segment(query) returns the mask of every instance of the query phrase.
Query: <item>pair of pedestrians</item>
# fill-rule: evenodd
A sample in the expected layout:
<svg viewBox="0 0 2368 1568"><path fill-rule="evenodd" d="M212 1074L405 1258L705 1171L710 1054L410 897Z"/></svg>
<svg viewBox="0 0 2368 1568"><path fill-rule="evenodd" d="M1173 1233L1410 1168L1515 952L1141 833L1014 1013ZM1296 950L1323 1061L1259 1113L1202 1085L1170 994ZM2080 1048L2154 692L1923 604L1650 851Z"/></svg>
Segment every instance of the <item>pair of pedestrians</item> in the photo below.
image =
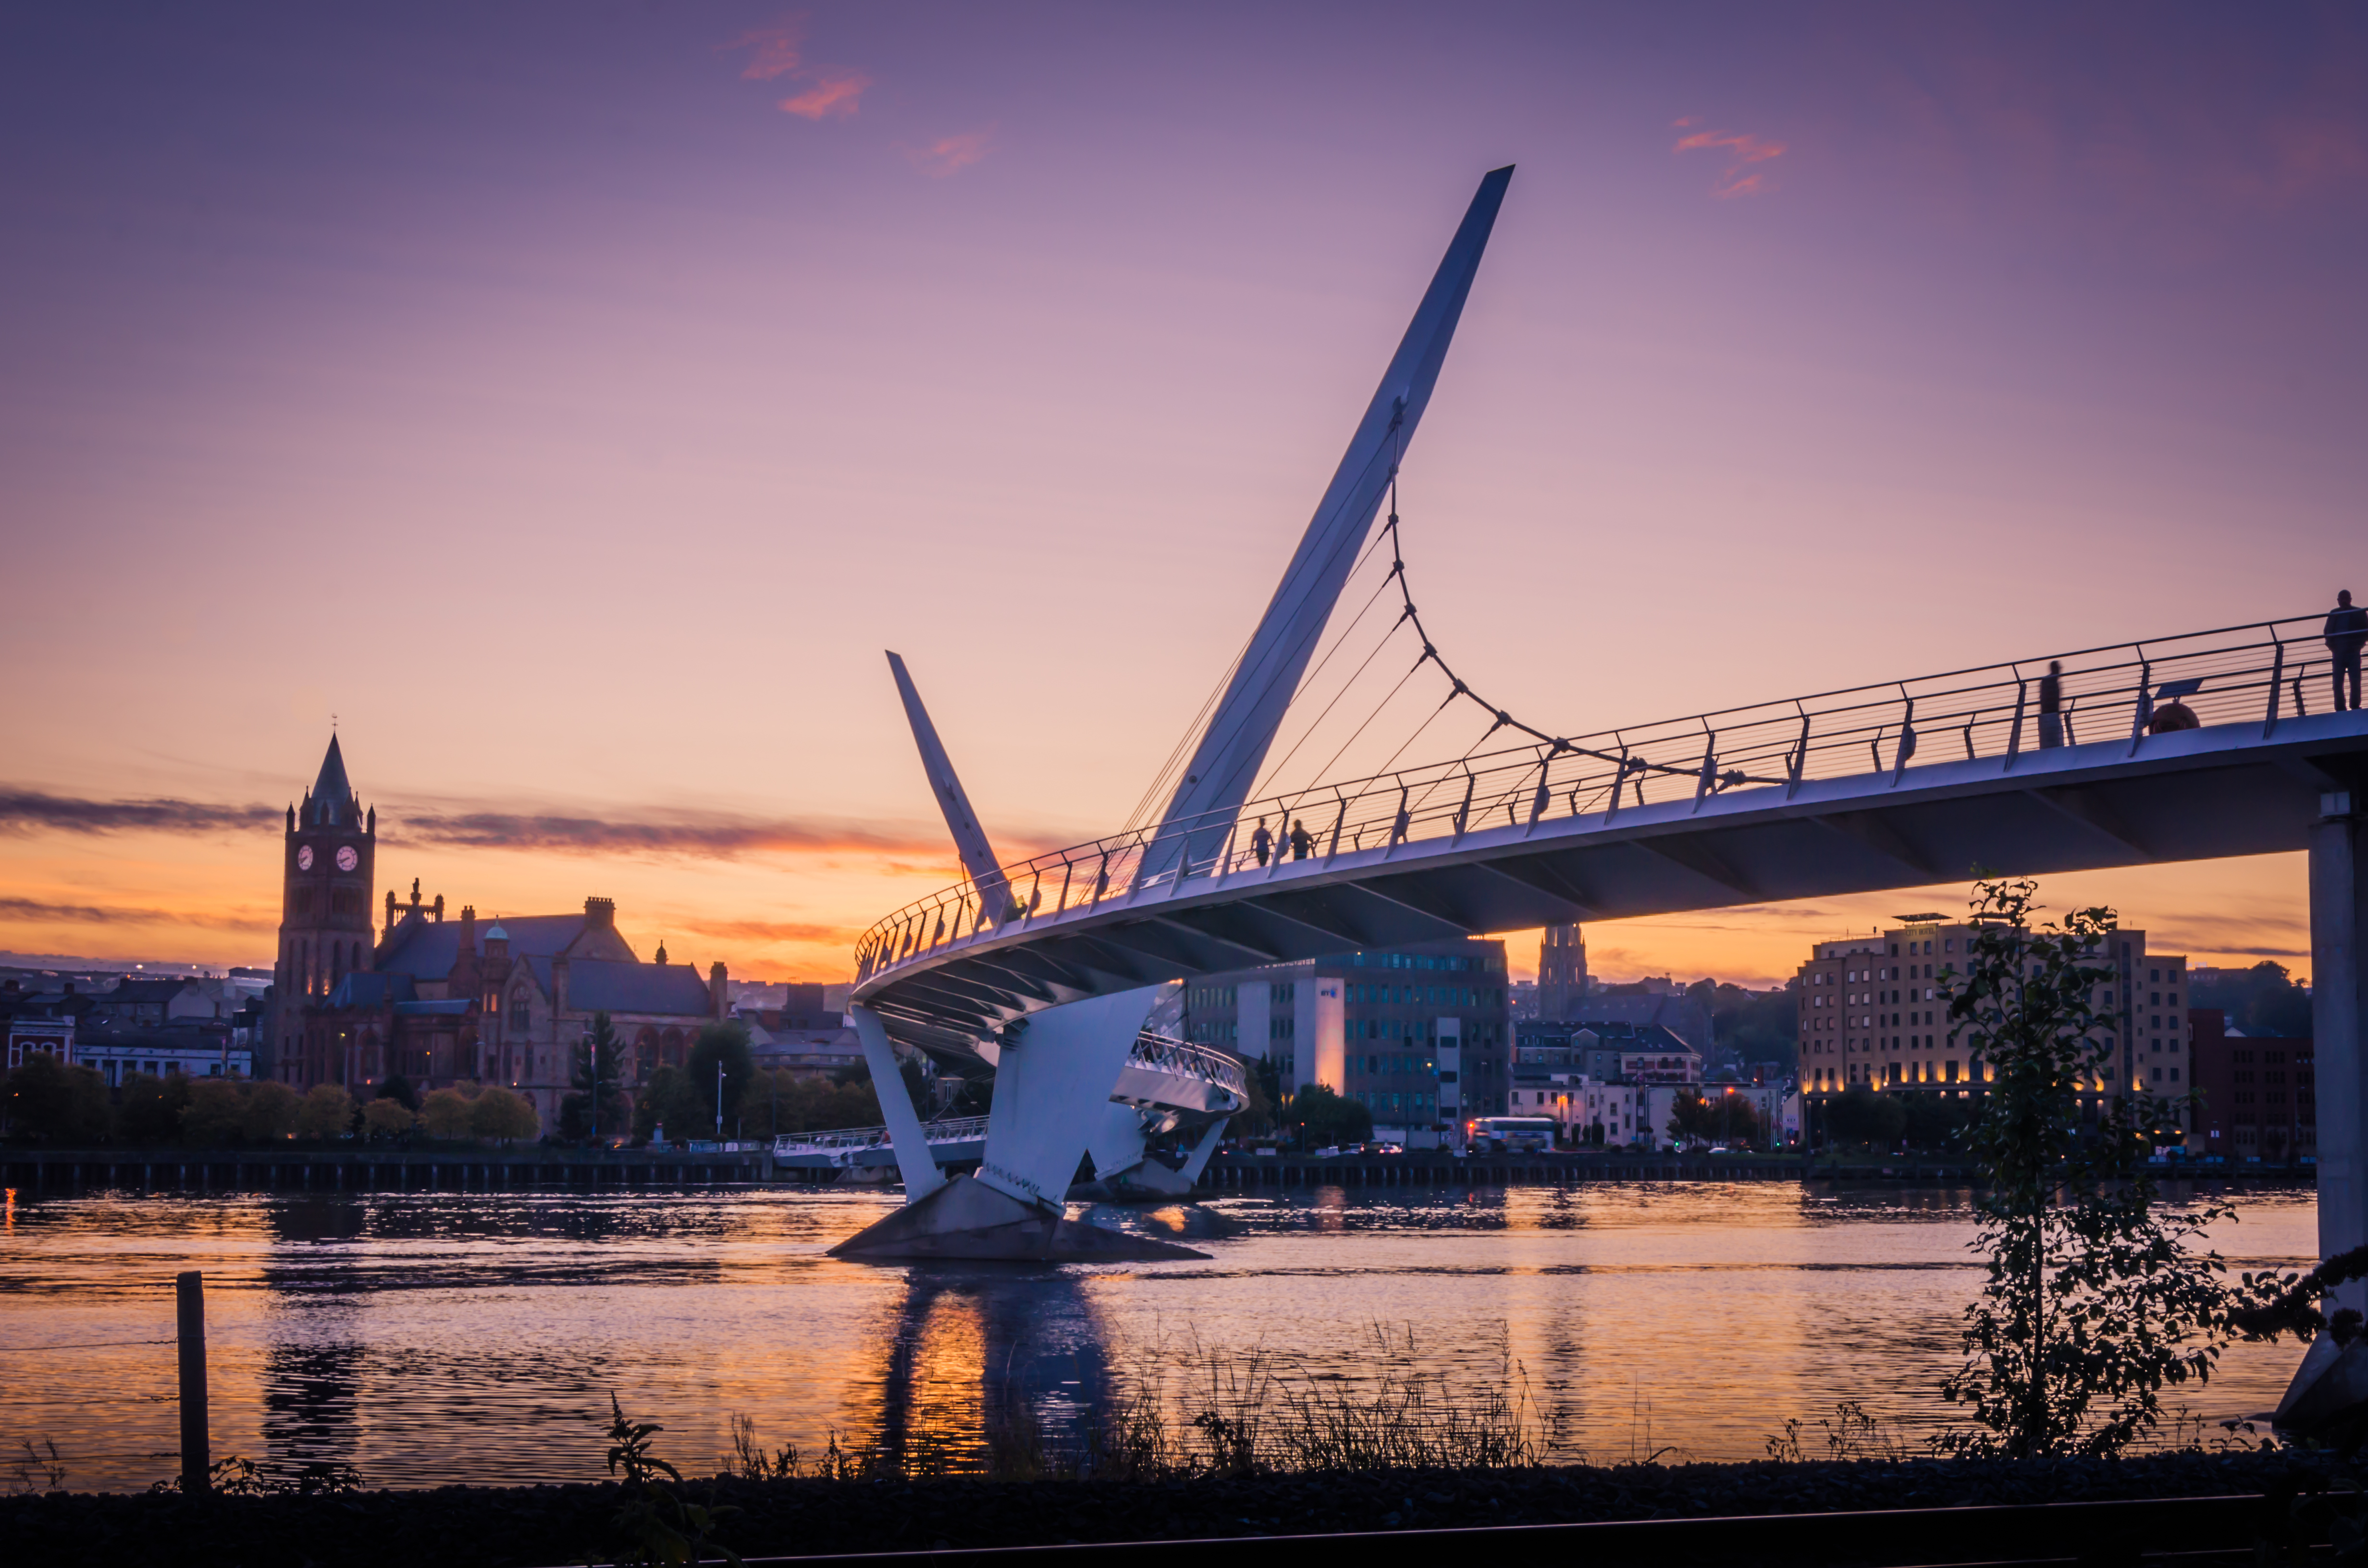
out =
<svg viewBox="0 0 2368 1568"><path fill-rule="evenodd" d="M1314 846L1314 841L1302 823L1292 822L1287 842L1293 860L1303 860L1308 858ZM1252 838L1252 847L1258 866L1266 866L1276 846L1274 839L1268 830L1265 819L1261 816Z"/></svg>
<svg viewBox="0 0 2368 1568"><path fill-rule="evenodd" d="M2368 647L2368 608L2354 606L2351 591L2340 591L2336 608L2328 614L2321 633L2330 656L2333 706L2337 711L2361 710L2362 651ZM2065 742L2060 662L2051 661L2047 675L2041 679L2039 698L2039 736L2041 747L2061 746Z"/></svg>

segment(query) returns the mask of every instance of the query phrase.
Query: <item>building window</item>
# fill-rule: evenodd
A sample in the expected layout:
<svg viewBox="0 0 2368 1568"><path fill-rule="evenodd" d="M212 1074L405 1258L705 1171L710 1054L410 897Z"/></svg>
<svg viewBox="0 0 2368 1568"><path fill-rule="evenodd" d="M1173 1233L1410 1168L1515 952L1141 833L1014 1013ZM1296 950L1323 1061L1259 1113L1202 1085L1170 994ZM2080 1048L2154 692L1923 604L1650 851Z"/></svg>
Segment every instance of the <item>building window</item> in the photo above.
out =
<svg viewBox="0 0 2368 1568"><path fill-rule="evenodd" d="M512 1028L526 1030L529 1026L529 994L522 988L512 993L509 1021Z"/></svg>

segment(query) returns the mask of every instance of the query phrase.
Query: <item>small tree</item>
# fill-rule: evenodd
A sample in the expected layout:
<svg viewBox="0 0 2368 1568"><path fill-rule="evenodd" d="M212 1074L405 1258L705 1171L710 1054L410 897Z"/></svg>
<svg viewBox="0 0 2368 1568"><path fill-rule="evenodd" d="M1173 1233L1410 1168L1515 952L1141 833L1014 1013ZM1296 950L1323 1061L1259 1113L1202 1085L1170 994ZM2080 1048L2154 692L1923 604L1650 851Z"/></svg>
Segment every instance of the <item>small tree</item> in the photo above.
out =
<svg viewBox="0 0 2368 1568"><path fill-rule="evenodd" d="M383 1097L371 1100L362 1109L362 1121L369 1136L392 1139L410 1131L416 1119L412 1111L396 1099Z"/></svg>
<svg viewBox="0 0 2368 1568"><path fill-rule="evenodd" d="M2020 1456L2115 1453L2159 1425L2164 1387L2207 1379L2229 1334L2222 1260L2193 1248L2205 1226L2233 1211L2215 1203L2172 1217L2157 1211L2142 1131L2159 1111L2135 1085L2122 1093L2116 1040L2100 991L2117 977L2102 961L2115 927L2112 911L2092 907L2041 930L2030 926L2034 882L1990 880L1976 884L1972 943L1962 976L1951 966L1940 977L1953 1034L1989 1072L1972 1144L1986 1178L1975 1249L1986 1256L1988 1283L1966 1312L1966 1365L1943 1383L1944 1398L1971 1406L1978 1430L1954 1432L1943 1440L1957 1451Z"/></svg>
<svg viewBox="0 0 2368 1568"><path fill-rule="evenodd" d="M621 1136L630 1131L630 1105L621 1095L622 1048L606 1010L595 1013L592 1033L575 1047L571 1070L571 1087L583 1098L576 1113L584 1124L567 1133L571 1138Z"/></svg>
<svg viewBox="0 0 2368 1568"><path fill-rule="evenodd" d="M1320 1084L1304 1086L1293 1096L1288 1113L1289 1124L1298 1128L1305 1146L1333 1145L1363 1141L1371 1136L1372 1124L1370 1109L1359 1102L1345 1097L1326 1085Z"/></svg>
<svg viewBox="0 0 2368 1568"><path fill-rule="evenodd" d="M684 1074L700 1097L702 1110L695 1125L701 1128L717 1126L720 1103L728 1118L753 1077L755 1067L746 1028L736 1020L703 1027L689 1056ZM716 1128L718 1136L730 1135L732 1129L728 1124ZM677 1131L689 1133L692 1126L687 1125ZM722 1080L722 1093L719 1100L719 1068Z"/></svg>
<svg viewBox="0 0 2368 1568"><path fill-rule="evenodd" d="M225 1079L211 1077L194 1080L189 1086L189 1101L181 1113L181 1137L183 1142L196 1148L227 1147L245 1142L245 1106L243 1085Z"/></svg>
<svg viewBox="0 0 2368 1568"><path fill-rule="evenodd" d="M472 1107L471 1099L455 1086L434 1089L425 1096L419 1111L419 1124L430 1138L448 1141L465 1139L471 1135L470 1126Z"/></svg>
<svg viewBox="0 0 2368 1568"><path fill-rule="evenodd" d="M485 1090L469 1104L467 1130L472 1136L503 1142L534 1139L540 1135L540 1119L531 1102L524 1096L505 1088L495 1087Z"/></svg>
<svg viewBox="0 0 2368 1568"><path fill-rule="evenodd" d="M1908 1111L1898 1096L1877 1093L1862 1083L1826 1104L1826 1131L1831 1143L1869 1148L1891 1148L1907 1130Z"/></svg>
<svg viewBox="0 0 2368 1568"><path fill-rule="evenodd" d="M337 1138L351 1130L356 1111L355 1101L342 1085L324 1083L313 1086L306 1095L296 1114L293 1129L296 1137L322 1140Z"/></svg>
<svg viewBox="0 0 2368 1568"><path fill-rule="evenodd" d="M68 1066L50 1051L29 1051L22 1065L6 1074L5 1092L6 1115L14 1136L60 1145L97 1142L106 1136L109 1123L108 1094L103 1076L89 1067Z"/></svg>
<svg viewBox="0 0 2368 1568"><path fill-rule="evenodd" d="M131 1144L154 1146L172 1141L179 1132L181 1114L189 1102L189 1080L176 1072L160 1077L152 1074L132 1074L124 1080L116 1111L118 1138Z"/></svg>
<svg viewBox="0 0 2368 1568"><path fill-rule="evenodd" d="M287 1085L268 1078L243 1085L244 1099L241 1131L249 1142L275 1142L288 1138L294 1130L304 1099Z"/></svg>

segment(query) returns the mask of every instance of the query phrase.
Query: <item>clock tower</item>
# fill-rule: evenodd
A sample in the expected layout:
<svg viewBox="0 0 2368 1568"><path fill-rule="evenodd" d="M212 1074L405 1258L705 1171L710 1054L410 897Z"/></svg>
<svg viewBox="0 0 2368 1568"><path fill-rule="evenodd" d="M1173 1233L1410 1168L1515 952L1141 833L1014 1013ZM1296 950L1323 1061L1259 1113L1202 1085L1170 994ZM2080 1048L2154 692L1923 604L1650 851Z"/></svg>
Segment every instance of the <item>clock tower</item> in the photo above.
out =
<svg viewBox="0 0 2368 1568"><path fill-rule="evenodd" d="M300 805L288 811L283 849L283 906L275 971L270 1047L275 1062L270 1074L290 1083L308 1084L318 1078L304 1047L304 1008L324 1000L347 972L370 971L374 936L370 905L374 874L375 812L364 812L348 780L336 737L333 735L315 782Z"/></svg>

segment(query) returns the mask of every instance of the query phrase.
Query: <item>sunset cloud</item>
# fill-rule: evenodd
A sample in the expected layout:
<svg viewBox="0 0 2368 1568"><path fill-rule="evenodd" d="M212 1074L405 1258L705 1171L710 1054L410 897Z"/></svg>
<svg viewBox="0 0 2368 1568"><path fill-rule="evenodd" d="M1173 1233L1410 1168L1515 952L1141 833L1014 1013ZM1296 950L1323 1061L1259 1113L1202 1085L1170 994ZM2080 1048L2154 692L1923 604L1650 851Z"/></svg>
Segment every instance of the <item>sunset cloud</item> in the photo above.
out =
<svg viewBox="0 0 2368 1568"><path fill-rule="evenodd" d="M590 855L616 853L725 859L751 853L860 851L871 855L926 854L944 850L943 835L931 835L901 824L870 825L826 820L755 819L717 814L667 813L637 820L479 811L409 811L398 815L391 810L382 836L387 842L484 848L532 849Z"/></svg>
<svg viewBox="0 0 2368 1568"><path fill-rule="evenodd" d="M1767 188L1762 172L1754 172L1754 166L1778 158L1787 150L1784 144L1765 141L1752 133L1730 133L1704 130L1689 131L1676 142L1672 153L1709 152L1725 154L1725 165L1709 194L1721 199L1757 194ZM1691 117L1673 122L1680 131L1700 123Z"/></svg>
<svg viewBox="0 0 2368 1568"><path fill-rule="evenodd" d="M239 931L268 931L277 928L278 915L258 911L229 912L213 909L188 912L131 906L52 903L17 897L0 897L0 922L23 921L103 925L176 926Z"/></svg>
<svg viewBox="0 0 2368 1568"><path fill-rule="evenodd" d="M798 71L802 64L803 25L793 19L746 33L724 47L733 50L751 50L751 58L742 74L744 79L768 80Z"/></svg>
<svg viewBox="0 0 2368 1568"><path fill-rule="evenodd" d="M984 159L989 150L989 131L978 131L944 137L922 146L906 149L906 154L915 166L932 177L945 177Z"/></svg>
<svg viewBox="0 0 2368 1568"><path fill-rule="evenodd" d="M823 944L837 947L851 947L866 928L839 925L767 922L755 920L701 920L682 921L683 930L723 941L742 942Z"/></svg>
<svg viewBox="0 0 2368 1568"><path fill-rule="evenodd" d="M283 824L285 809L263 805L223 805L167 799L94 801L56 796L31 790L0 789L0 832L61 831L74 833L99 833L121 831L165 831L187 833L252 831Z"/></svg>
<svg viewBox="0 0 2368 1568"><path fill-rule="evenodd" d="M779 108L788 113L816 121L828 118L852 116L857 112L860 95L872 82L871 76L855 71L833 71L819 73L819 81L806 91L780 102Z"/></svg>

